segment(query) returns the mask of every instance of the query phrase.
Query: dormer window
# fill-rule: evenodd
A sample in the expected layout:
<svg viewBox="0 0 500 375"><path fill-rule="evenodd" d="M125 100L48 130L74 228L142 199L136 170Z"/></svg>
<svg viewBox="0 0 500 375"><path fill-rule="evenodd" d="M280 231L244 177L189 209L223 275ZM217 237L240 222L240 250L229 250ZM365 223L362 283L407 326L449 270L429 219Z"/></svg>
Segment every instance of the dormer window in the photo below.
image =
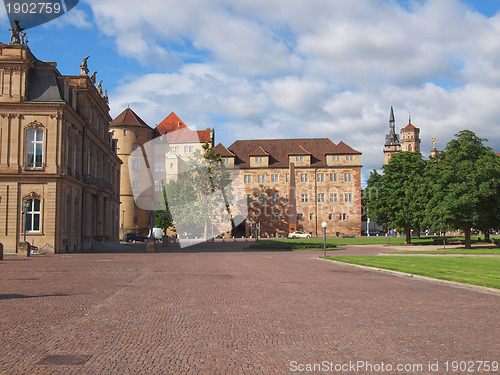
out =
<svg viewBox="0 0 500 375"><path fill-rule="evenodd" d="M263 157L256 157L255 160L256 163L262 163L263 161Z"/></svg>
<svg viewBox="0 0 500 375"><path fill-rule="evenodd" d="M296 162L302 162L304 161L304 157L302 156L296 156Z"/></svg>

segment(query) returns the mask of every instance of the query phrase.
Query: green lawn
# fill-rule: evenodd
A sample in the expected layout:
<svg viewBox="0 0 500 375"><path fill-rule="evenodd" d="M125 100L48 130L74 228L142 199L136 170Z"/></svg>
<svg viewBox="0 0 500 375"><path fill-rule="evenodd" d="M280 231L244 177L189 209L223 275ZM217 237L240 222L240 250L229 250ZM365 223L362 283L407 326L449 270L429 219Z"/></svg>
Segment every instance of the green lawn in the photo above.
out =
<svg viewBox="0 0 500 375"><path fill-rule="evenodd" d="M282 249L287 247L288 244L299 244L288 246L289 250L293 247L300 248L302 243L317 244L318 248L323 248L323 238L311 238L307 239L261 239L257 248ZM333 248L346 245L362 245L379 244L388 245L389 238L384 236L371 236L369 237L341 238L327 238L327 248ZM434 245L434 239L440 237L424 237L419 238L416 237L412 238L412 244L407 246L416 245ZM390 237L390 244L396 246L405 245L405 237ZM464 237L447 237L447 239L459 239L463 241ZM474 236L472 239L472 244L476 244L478 236Z"/></svg>
<svg viewBox="0 0 500 375"><path fill-rule="evenodd" d="M431 250L419 251L415 250L403 251L389 252L386 254L432 254L441 255L445 254L460 255L474 254L475 255L500 255L500 248L496 247L478 247L480 248L468 249L460 249L438 250Z"/></svg>
<svg viewBox="0 0 500 375"><path fill-rule="evenodd" d="M401 256L338 256L325 258L342 262L386 269L441 279L500 289L500 257L441 257L413 256L409 257Z"/></svg>

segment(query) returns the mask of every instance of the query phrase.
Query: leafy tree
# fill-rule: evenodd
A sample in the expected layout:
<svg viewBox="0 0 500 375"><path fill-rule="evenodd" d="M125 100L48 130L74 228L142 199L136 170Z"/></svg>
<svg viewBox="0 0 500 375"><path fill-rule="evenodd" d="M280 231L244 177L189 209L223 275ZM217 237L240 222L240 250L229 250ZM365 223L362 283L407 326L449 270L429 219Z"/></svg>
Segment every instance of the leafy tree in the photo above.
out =
<svg viewBox="0 0 500 375"><path fill-rule="evenodd" d="M376 197L369 199L367 203L371 217L381 225L393 226L404 231L406 235L406 244L411 243L411 229L420 229L424 214L425 207L422 201L421 196L425 163L420 153L412 152L401 152L392 156L387 165L383 166L384 172L383 176L373 171L368 182L368 187L370 190L370 195L374 193L373 188L376 192Z"/></svg>
<svg viewBox="0 0 500 375"><path fill-rule="evenodd" d="M442 223L446 225L462 229L465 235L465 244L466 248L471 248L471 228L475 227L486 231L500 224L498 215L500 188L500 166L499 159L490 148L483 145L484 139L477 137L471 130L463 130L456 134L456 138L450 141L442 154L432 160L426 172L428 180L433 179L428 188L431 192L428 204L427 217L430 224L436 226Z"/></svg>
<svg viewBox="0 0 500 375"><path fill-rule="evenodd" d="M231 191L231 178L229 172L223 167L221 155L215 152L209 144L203 144L203 152L197 150L189 160L182 165L178 181L171 181L165 185L165 192L171 209L175 208L174 216L176 227L182 226L189 227L192 235L208 237L208 226L210 222L227 220Z"/></svg>
<svg viewBox="0 0 500 375"><path fill-rule="evenodd" d="M363 193L362 202L367 211L367 216L380 225L387 228L391 225L390 221L387 214L386 205L384 200L385 196L381 194L383 185L382 179L383 175L379 174L375 169L370 172L370 177L367 181L367 186Z"/></svg>
<svg viewBox="0 0 500 375"><path fill-rule="evenodd" d="M156 215L154 221L154 226L157 228L163 228L164 232L164 235L166 235L166 231L170 228L173 229L174 227L173 219L168 205L167 195L166 192L165 187L163 187L163 198L165 206L165 210L160 210L156 212Z"/></svg>

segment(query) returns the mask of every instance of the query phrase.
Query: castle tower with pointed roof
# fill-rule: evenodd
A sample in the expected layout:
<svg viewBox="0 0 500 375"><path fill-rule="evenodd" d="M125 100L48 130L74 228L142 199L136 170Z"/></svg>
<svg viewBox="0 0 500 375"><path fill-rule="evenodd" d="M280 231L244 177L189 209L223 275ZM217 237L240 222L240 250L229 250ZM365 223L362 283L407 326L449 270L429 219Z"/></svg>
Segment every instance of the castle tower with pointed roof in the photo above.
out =
<svg viewBox="0 0 500 375"><path fill-rule="evenodd" d="M421 142L419 137L420 129L411 124L411 117L409 117L408 125L401 129L401 147L402 151L419 152L420 150L420 142Z"/></svg>
<svg viewBox="0 0 500 375"><path fill-rule="evenodd" d="M137 207L135 203L133 192L129 176L129 158L133 151L154 138L156 132L150 127L130 108L127 108L110 123L110 130L113 138L117 143L117 154L123 162L121 168L120 191L120 238L126 233L139 233L147 235L149 226L149 219L146 211Z"/></svg>
<svg viewBox="0 0 500 375"><path fill-rule="evenodd" d="M386 136L386 139L384 149L384 164L388 163L392 154L396 153L401 151L401 146L399 136L396 132L395 127L395 118L393 108L391 104L390 116L389 121L389 132Z"/></svg>
<svg viewBox="0 0 500 375"><path fill-rule="evenodd" d="M384 164L387 164L393 154L403 151L416 152L420 152L420 145L421 141L419 136L420 132L420 129L411 124L411 117L409 117L408 125L401 129L401 139L395 129L395 118L392 104L391 106L389 124L389 133L387 134L384 149Z"/></svg>

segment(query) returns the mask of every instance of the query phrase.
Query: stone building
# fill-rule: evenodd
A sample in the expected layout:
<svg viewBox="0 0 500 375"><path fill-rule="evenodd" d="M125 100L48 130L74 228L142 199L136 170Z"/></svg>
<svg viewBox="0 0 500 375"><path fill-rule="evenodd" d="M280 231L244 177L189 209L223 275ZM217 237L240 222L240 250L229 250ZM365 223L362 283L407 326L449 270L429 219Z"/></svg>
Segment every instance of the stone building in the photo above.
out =
<svg viewBox="0 0 500 375"><path fill-rule="evenodd" d="M96 76L88 77L87 57L82 64L80 75L64 76L56 69L56 63L39 61L24 43L0 44L0 237L6 252L17 252L21 241L25 240L48 253L59 253L90 249L95 241L118 241L120 161L113 148L113 143L108 133L110 119L107 98L94 85Z"/></svg>
<svg viewBox="0 0 500 375"><path fill-rule="evenodd" d="M142 207L137 206L135 196L140 191L144 190L144 184L150 182L137 179L131 183L131 173L141 173L141 159L146 158L149 169L148 180L152 178L151 184L152 196L155 197L151 205L158 206L158 202L162 197L163 185L170 180L178 178L181 166L196 150L201 150L204 143L214 144L214 130L209 128L204 130L191 130L173 111L153 129L149 126L136 114L128 107L110 123L113 139L117 141L117 152L123 162L122 167L120 221L121 234L136 232L147 236L150 226L150 219L147 211ZM130 158L134 151L140 149L140 159Z"/></svg>
<svg viewBox="0 0 500 375"><path fill-rule="evenodd" d="M409 117L408 125L401 129L401 139L395 129L395 118L393 108L391 105L389 123L389 133L386 135L386 139L384 147L384 164L387 164L393 154L403 151L420 152L420 129L411 124L411 118Z"/></svg>
<svg viewBox="0 0 500 375"><path fill-rule="evenodd" d="M321 236L323 232L321 223L327 221L327 236L361 235L361 153L353 149L342 141L336 144L326 138L311 139L238 140L226 148L220 143L214 148L222 156L224 164L230 169L236 167L243 177L249 210L248 219L232 234L249 236L255 225L259 224L261 236L281 236L298 229L314 236Z"/></svg>

